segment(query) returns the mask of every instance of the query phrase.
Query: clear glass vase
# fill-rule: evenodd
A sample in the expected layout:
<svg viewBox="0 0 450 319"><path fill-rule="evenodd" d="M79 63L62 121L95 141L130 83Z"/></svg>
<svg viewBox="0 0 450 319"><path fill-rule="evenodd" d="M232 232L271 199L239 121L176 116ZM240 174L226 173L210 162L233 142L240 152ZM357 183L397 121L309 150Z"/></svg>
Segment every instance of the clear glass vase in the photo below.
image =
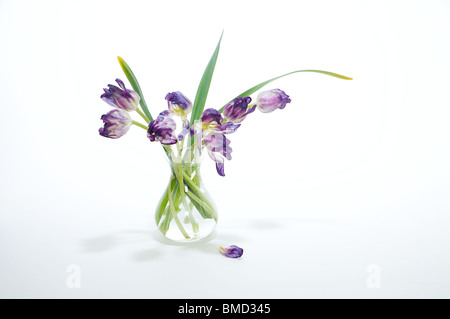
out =
<svg viewBox="0 0 450 319"><path fill-rule="evenodd" d="M216 207L210 196L206 190L200 172L201 162L201 158L198 153L194 148L182 149L179 148L174 150L173 147L166 146L164 149L168 158L171 171L168 185L160 200L155 212L155 219L157 227L165 237L173 241L182 242L188 242L200 240L210 235L214 230L216 226L218 218Z"/></svg>

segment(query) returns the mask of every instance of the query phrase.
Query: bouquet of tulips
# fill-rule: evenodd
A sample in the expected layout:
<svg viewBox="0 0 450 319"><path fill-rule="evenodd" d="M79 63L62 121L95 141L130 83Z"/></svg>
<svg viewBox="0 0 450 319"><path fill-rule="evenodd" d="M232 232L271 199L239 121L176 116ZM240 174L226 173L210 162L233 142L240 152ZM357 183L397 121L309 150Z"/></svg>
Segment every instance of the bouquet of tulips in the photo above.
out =
<svg viewBox="0 0 450 319"><path fill-rule="evenodd" d="M314 72L348 80L352 79L335 73L318 70L301 70L288 73L263 82L236 96L220 108L205 108L207 98L220 47L221 37L201 79L195 98L194 103L179 91L171 92L166 95L167 107L154 120L148 108L136 77L126 62L119 56L119 62L133 89L128 89L122 80L116 79L118 86L109 84L100 98L115 108L101 117L105 125L99 130L100 135L114 139L122 137L134 125L144 129L150 142L159 142L165 151L171 167L171 176L167 187L157 207L155 219L159 229L168 238L181 241L201 239L213 231L217 220L217 211L210 197L204 188L200 175L200 157L205 151L213 161L220 176L225 176L224 164L225 159L230 160L232 151L228 135L236 132L246 118L257 109L266 114L285 107L291 100L285 92L279 89L274 89L260 92L253 102L251 95L273 81L290 74L302 72ZM134 121L130 115L135 110L145 123Z"/></svg>

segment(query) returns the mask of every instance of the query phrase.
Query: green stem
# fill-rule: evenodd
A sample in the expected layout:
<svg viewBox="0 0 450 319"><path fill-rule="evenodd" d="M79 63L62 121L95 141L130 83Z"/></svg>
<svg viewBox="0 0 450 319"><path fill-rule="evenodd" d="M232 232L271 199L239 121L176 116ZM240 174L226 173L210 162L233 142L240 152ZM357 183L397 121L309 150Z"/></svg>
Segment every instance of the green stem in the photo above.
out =
<svg viewBox="0 0 450 319"><path fill-rule="evenodd" d="M168 198L169 186L167 186L165 191L158 205L156 210L156 214L155 218L156 218L157 225L159 225L160 221L166 210L166 208L168 205ZM176 180L172 180L169 182L173 185L171 186L174 191L177 186L176 184Z"/></svg>
<svg viewBox="0 0 450 319"><path fill-rule="evenodd" d="M216 220L217 220L217 216L212 206L209 202L209 201L203 194L199 188L194 181L191 180L187 174L183 171L182 173L183 173L184 180L188 186L190 192L187 194L193 197L191 198L195 201L211 214L212 217ZM196 177L198 173L199 172L196 172Z"/></svg>
<svg viewBox="0 0 450 319"><path fill-rule="evenodd" d="M176 211L175 213L175 208L174 204L171 184L172 180L171 181L169 184L169 190L168 194L169 198L169 206L173 217L175 221L181 232L186 239L190 239L189 235L187 234L178 218Z"/></svg>
<svg viewBox="0 0 450 319"><path fill-rule="evenodd" d="M164 235L166 234L170 226L172 215L168 213L169 207L167 206L164 211L163 213L165 216L164 220L162 221L160 226L159 227L159 228Z"/></svg>
<svg viewBox="0 0 450 319"><path fill-rule="evenodd" d="M141 128L142 128L147 131L148 129L148 127L143 124L133 120L132 123L133 124Z"/></svg>
<svg viewBox="0 0 450 319"><path fill-rule="evenodd" d="M136 112L147 122L145 123L149 123L150 121L148 117L138 108L137 107Z"/></svg>
<svg viewBox="0 0 450 319"><path fill-rule="evenodd" d="M182 200L183 205L188 212L190 213L190 210L188 205L186 201L185 194L185 186L183 182L182 173L181 174L182 168L179 166L175 166L174 169L176 176L177 179L180 185L181 198Z"/></svg>
<svg viewBox="0 0 450 319"><path fill-rule="evenodd" d="M194 194L193 192L188 192L187 194L190 199L193 200L210 214L213 219L217 221L217 216L213 209L212 207L211 209L209 202L207 201L202 200L195 195Z"/></svg>
<svg viewBox="0 0 450 319"><path fill-rule="evenodd" d="M166 150L168 154L172 160L172 167L174 175L179 184L179 193L182 204L187 212L189 221L192 225L194 231L196 234L199 230L198 225L192 215L192 209L188 204L186 200L186 195L185 186L183 180L183 175L182 177L183 169L182 164L178 164L174 164L174 160L177 163L180 158L181 160L182 152L182 147L177 143L179 158L175 155L170 147L167 147Z"/></svg>
<svg viewBox="0 0 450 319"><path fill-rule="evenodd" d="M183 170L183 176L185 181L188 185L188 187L193 189L194 192L198 195L199 195L200 199L206 202L208 202L208 199L203 195L201 191L197 186Z"/></svg>

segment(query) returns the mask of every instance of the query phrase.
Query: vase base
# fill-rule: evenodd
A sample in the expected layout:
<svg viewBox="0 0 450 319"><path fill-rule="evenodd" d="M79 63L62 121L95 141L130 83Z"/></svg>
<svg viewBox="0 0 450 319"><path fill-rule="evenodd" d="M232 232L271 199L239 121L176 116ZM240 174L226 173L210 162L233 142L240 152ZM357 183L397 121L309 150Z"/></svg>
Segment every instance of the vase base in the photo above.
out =
<svg viewBox="0 0 450 319"><path fill-rule="evenodd" d="M182 233L176 225L171 225L168 230L165 234L163 234L165 238L171 241L179 243L187 243L199 241L206 238L212 234L215 228L217 223L214 219L202 219L198 220L199 224L195 224L195 228L190 224L183 224L184 232Z"/></svg>

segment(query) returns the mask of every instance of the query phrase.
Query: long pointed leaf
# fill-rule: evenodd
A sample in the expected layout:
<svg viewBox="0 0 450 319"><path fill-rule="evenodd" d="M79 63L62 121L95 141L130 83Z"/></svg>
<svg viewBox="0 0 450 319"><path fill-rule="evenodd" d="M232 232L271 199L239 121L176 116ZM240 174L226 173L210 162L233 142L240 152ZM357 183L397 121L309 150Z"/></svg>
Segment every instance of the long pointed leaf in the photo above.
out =
<svg viewBox="0 0 450 319"><path fill-rule="evenodd" d="M201 80L198 87L193 107L190 124L193 125L195 121L199 120L204 109L211 82L220 48L220 44L223 36L223 31L222 34L215 50L205 70Z"/></svg>
<svg viewBox="0 0 450 319"><path fill-rule="evenodd" d="M131 69L127 63L119 56L118 59L121 67L123 71L131 85L134 91L135 91L139 94L140 98L140 104L142 108L143 111L150 121L154 120L153 119L145 101L143 94L140 87L139 83Z"/></svg>
<svg viewBox="0 0 450 319"><path fill-rule="evenodd" d="M245 97L250 95L257 91L266 85L278 79L286 76L291 74L303 72L312 72L319 73L327 75L346 80L352 80L352 78L348 77L338 74L326 71L316 70L298 70L300 71L295 71L276 77L261 83L242 93L236 97ZM225 106L218 111L222 112Z"/></svg>

